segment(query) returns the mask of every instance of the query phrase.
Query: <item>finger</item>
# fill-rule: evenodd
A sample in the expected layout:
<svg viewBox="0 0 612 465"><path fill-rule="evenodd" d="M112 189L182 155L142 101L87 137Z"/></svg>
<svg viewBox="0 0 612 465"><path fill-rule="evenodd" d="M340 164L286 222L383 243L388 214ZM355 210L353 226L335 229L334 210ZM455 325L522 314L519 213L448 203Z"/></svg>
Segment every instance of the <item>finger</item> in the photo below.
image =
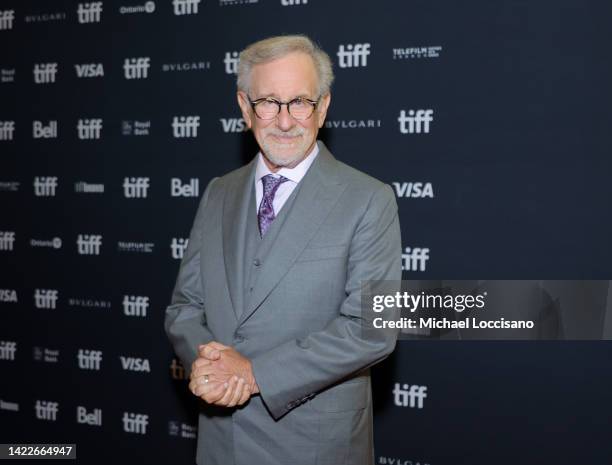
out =
<svg viewBox="0 0 612 465"><path fill-rule="evenodd" d="M214 369L213 371L212 366L208 365L209 366L205 366L197 368L193 371L191 376L194 378L198 378L203 376L206 375L210 375L214 374Z"/></svg>
<svg viewBox="0 0 612 465"><path fill-rule="evenodd" d="M224 394L226 388L224 383L214 382L209 382L204 384L197 384L195 388L195 395L202 398L206 401L210 403L214 400Z"/></svg>
<svg viewBox="0 0 612 465"><path fill-rule="evenodd" d="M237 404L238 405L242 405L247 402L250 398L251 396L251 392L249 384L245 384L242 395Z"/></svg>
<svg viewBox="0 0 612 465"><path fill-rule="evenodd" d="M230 348L226 346L215 341L213 341L201 348L199 352L201 356L206 358L210 360L217 360L220 356L220 351Z"/></svg>
<svg viewBox="0 0 612 465"><path fill-rule="evenodd" d="M221 398L214 402L216 405L227 406L233 395L235 389L238 382L237 376L233 376L230 380L228 386L228 387L224 394Z"/></svg>
<svg viewBox="0 0 612 465"><path fill-rule="evenodd" d="M245 383L243 378L240 378L237 383L236 388L227 406L232 407L236 406L242 395Z"/></svg>
<svg viewBox="0 0 612 465"><path fill-rule="evenodd" d="M211 362L210 360L202 356L198 358L193 362L192 367L192 371L197 369L201 367L208 366L212 363Z"/></svg>

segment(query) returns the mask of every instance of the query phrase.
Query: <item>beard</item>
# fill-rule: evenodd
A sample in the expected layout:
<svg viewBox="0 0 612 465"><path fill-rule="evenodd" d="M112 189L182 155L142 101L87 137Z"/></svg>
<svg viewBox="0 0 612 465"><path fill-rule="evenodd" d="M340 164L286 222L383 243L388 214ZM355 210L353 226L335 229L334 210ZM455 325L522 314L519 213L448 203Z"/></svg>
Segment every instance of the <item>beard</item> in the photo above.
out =
<svg viewBox="0 0 612 465"><path fill-rule="evenodd" d="M301 127L296 127L289 131L283 131L273 128L263 133L262 151L266 158L276 166L285 167L293 167L306 157L310 144L309 138L307 137L307 130ZM287 142L283 143L282 139L279 142L278 138L283 138L287 138Z"/></svg>

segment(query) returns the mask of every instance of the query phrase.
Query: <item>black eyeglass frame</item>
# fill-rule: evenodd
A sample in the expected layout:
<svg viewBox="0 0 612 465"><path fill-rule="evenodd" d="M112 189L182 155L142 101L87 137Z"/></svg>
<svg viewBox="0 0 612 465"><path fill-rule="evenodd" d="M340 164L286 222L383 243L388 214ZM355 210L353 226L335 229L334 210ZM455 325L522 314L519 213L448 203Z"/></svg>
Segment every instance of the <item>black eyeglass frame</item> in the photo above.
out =
<svg viewBox="0 0 612 465"><path fill-rule="evenodd" d="M316 109L321 97L317 98L317 100L313 100L302 97L297 97L287 102L282 102L276 99L269 97L265 97L253 100L247 95L247 97L255 114L258 118L263 120L268 121L275 119L280 114L283 105L287 106L287 110L290 115L297 120L301 121L305 121L309 119L314 113ZM301 119L297 118L291 114L290 107L291 104L298 101L306 102L312 105L313 109L311 113L308 117ZM275 116L271 118L263 118L258 114L256 110L256 106L264 101L278 105L278 110Z"/></svg>

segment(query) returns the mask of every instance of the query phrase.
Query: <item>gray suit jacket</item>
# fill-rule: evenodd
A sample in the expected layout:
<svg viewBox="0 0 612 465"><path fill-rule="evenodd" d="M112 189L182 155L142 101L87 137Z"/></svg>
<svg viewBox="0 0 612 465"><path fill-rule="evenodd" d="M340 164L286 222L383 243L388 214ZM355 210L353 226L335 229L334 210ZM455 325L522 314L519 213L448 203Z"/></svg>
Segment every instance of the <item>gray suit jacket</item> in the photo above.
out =
<svg viewBox="0 0 612 465"><path fill-rule="evenodd" d="M394 348L398 332L389 330L364 333L360 299L362 280L401 280L401 241L395 196L389 186L336 160L320 141L319 154L262 239L257 234L254 183L255 161L209 183L200 203L165 321L165 328L172 345L189 373L198 345L214 340L231 346L250 359L261 392L243 406L232 409L204 406L199 417L197 462L202 465L257 465L373 464L372 403L369 367L385 358Z"/></svg>

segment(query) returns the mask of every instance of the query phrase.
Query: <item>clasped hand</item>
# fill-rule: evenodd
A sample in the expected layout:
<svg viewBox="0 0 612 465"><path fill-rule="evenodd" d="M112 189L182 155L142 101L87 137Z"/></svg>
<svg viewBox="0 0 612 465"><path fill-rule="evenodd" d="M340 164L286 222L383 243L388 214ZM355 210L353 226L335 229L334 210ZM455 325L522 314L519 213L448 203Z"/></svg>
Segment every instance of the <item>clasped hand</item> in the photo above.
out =
<svg viewBox="0 0 612 465"><path fill-rule="evenodd" d="M213 341L207 344L199 346L199 356L193 363L190 378L189 388L193 394L210 404L228 407L232 407L244 404L254 394L258 393L259 389L253 374L251 361L231 347Z"/></svg>

